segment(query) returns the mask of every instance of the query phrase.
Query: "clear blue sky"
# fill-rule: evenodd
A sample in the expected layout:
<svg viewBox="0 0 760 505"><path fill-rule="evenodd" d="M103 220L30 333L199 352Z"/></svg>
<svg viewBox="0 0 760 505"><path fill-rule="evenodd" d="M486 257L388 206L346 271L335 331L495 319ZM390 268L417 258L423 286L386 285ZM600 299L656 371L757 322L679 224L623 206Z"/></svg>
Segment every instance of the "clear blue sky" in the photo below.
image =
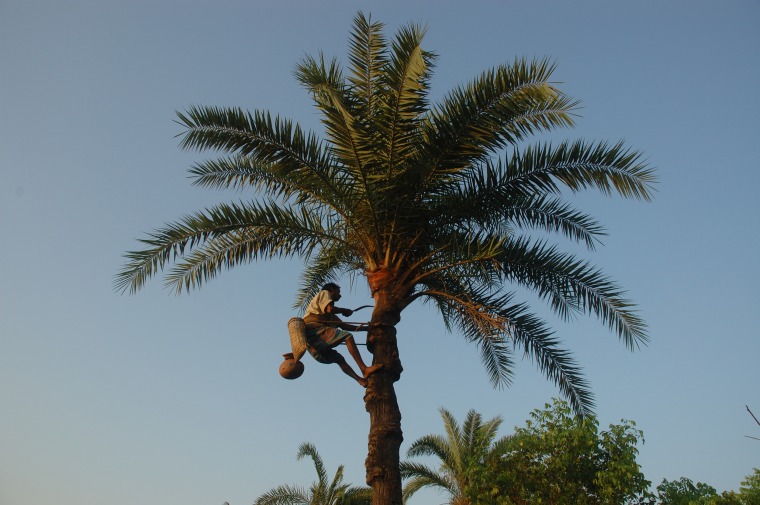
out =
<svg viewBox="0 0 760 505"><path fill-rule="evenodd" d="M306 375L291 383L276 375L281 353L288 351L286 324L298 285L299 262L259 263L227 272L200 290L178 297L166 293L158 279L136 296L117 295L111 287L125 251L138 247L136 239L183 214L246 195L220 194L190 186L185 169L205 155L179 151L173 112L197 104L268 109L318 131L316 110L290 73L300 56L320 50L344 59L352 18L359 7L386 23L390 35L407 20L428 23L427 48L441 54L432 87L436 98L494 65L522 56L549 56L557 61L556 81L584 104L577 128L557 137L620 140L643 150L659 172L658 192L652 205L582 194L578 203L601 219L611 234L590 258L626 287L651 327L651 345L631 354L598 321L584 318L554 327L582 365L593 388L602 425L633 418L646 435L639 459L653 484L683 476L731 490L760 463L760 431L745 410L745 403L760 415L758 306L760 213L758 156L760 5L757 1L518 2L386 1L84 1L0 0L0 501L1 505L81 504L241 505L280 483L308 484L315 477L311 463L294 460L300 442L314 442L331 472L345 463L347 480L362 484L368 422L360 388L337 369L306 359ZM404 373L398 384L406 446L417 437L441 429L438 407L446 407L461 420L469 409L504 418L504 435L558 393L529 362L521 364L511 389L492 390L473 346L444 331L436 315L422 304L406 310L398 329ZM366 287L343 284L347 306L369 303ZM444 498L432 492L414 501L421 505L439 504Z"/></svg>

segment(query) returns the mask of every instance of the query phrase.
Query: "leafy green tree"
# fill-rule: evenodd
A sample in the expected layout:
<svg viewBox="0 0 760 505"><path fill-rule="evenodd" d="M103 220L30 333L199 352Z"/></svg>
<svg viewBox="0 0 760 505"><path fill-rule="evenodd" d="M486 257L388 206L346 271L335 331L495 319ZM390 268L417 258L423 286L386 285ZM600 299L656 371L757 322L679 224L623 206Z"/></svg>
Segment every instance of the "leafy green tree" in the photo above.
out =
<svg viewBox="0 0 760 505"><path fill-rule="evenodd" d="M718 497L711 500L710 505L760 505L760 502L743 501L739 493L737 493L734 491L725 491Z"/></svg>
<svg viewBox="0 0 760 505"><path fill-rule="evenodd" d="M739 494L739 498L743 505L760 505L760 469L755 468L752 474L746 477L744 481L741 484Z"/></svg>
<svg viewBox="0 0 760 505"><path fill-rule="evenodd" d="M365 275L375 301L367 347L383 370L370 376L364 405L371 417L366 474L376 504L401 504L399 453L402 439L401 418L394 387L402 372L395 328L404 309L417 300L429 300L438 308L448 329L455 329L479 346L483 362L494 386L510 384L516 350L530 357L581 414L589 414L594 403L582 373L546 323L515 297L514 285L535 291L560 317L569 320L579 312L595 315L632 350L647 340L645 325L620 288L596 267L573 254L562 252L546 238L555 234L594 249L604 231L596 219L572 207L565 198L586 188L634 199L650 200L654 175L638 153L621 143L569 141L552 144L529 140L535 135L573 125L577 103L552 85L553 64L547 60L519 60L488 70L431 106L428 94L436 55L421 48L425 29L413 24L401 28L389 43L381 25L358 13L349 42L349 69L347 74L336 59L308 55L295 68L295 78L305 86L322 115L325 140L270 112L196 106L178 114L183 148L216 151L218 157L197 163L190 171L196 185L209 188L232 188L251 191L252 200L213 206L157 230L141 241L144 249L127 253L127 263L116 279L116 289L134 292L172 263L165 281L178 292L200 287L223 270L260 259L301 257L307 259L296 305L304 307L322 284L346 274Z"/></svg>
<svg viewBox="0 0 760 505"><path fill-rule="evenodd" d="M593 416L582 418L573 415L568 403L555 399L552 405L546 404L543 410L535 410L524 427L516 428L514 435L508 438L497 457L486 458L468 492L473 504L538 504L543 503L559 505L592 504L617 505L639 502L644 498L650 483L646 480L636 460L638 443L643 441L643 433L635 427L635 422L622 420L621 424L612 424L607 431L599 431L597 419Z"/></svg>
<svg viewBox="0 0 760 505"><path fill-rule="evenodd" d="M646 497L649 484L636 461L638 443L643 442L643 435L631 420L611 425L607 431L600 431L594 415L583 418L574 415L567 402L556 399L542 410L535 410L524 427L516 428L514 434L496 439L496 432L502 421L500 416L484 423L476 412L470 411L461 427L447 410L441 409L446 435L425 435L413 443L407 456L435 456L440 462L437 469L418 463L402 462L402 476L408 480L404 490L405 501L424 486L441 490L448 494L450 505L485 505L546 504L567 505L581 504L617 505L640 502Z"/></svg>
<svg viewBox="0 0 760 505"><path fill-rule="evenodd" d="M657 487L657 496L653 503L660 505L760 505L760 470L754 469L752 474L748 476L742 481L739 492L731 491L725 491L719 495L714 487L702 482L694 483L691 479L684 477L674 481L663 480Z"/></svg>
<svg viewBox="0 0 760 505"><path fill-rule="evenodd" d="M457 424L456 420L450 412L442 408L440 413L444 423L445 435L426 435L413 442L407 453L407 457L434 456L440 460L439 468L435 469L423 464L407 461L401 462L401 474L404 479L408 479L403 492L405 502L415 493L421 489L428 487L445 491L450 496L449 503L453 505L466 505L471 503L465 492L471 485L470 481L474 469L494 454L499 454L500 448L508 441L506 437L496 440L496 433L502 421L499 416L484 422L480 414L471 409L461 427Z"/></svg>
<svg viewBox="0 0 760 505"><path fill-rule="evenodd" d="M323 462L316 449L312 444L305 443L300 446L297 457L299 460L307 456L312 459L319 479L307 489L294 485L285 485L279 486L265 493L255 500L254 505L369 505L371 501L371 489L364 487L355 487L343 483L343 465L339 466L331 482L329 481Z"/></svg>
<svg viewBox="0 0 760 505"><path fill-rule="evenodd" d="M658 502L664 505L698 505L707 504L718 497L716 489L710 485L700 482L695 483L689 478L683 477L674 481L669 481L665 478L657 487L657 494Z"/></svg>

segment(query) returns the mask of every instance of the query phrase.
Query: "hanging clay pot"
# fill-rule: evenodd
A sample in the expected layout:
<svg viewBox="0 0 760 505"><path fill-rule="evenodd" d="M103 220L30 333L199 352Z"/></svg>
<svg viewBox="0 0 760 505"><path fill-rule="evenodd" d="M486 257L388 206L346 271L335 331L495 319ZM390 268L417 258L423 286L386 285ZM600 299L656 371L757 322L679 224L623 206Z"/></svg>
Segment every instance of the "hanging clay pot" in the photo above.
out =
<svg viewBox="0 0 760 505"><path fill-rule="evenodd" d="M285 358L279 368L279 373L283 378L291 380L296 379L302 375L304 371L304 364L301 362L294 359L293 353L287 353L282 355Z"/></svg>

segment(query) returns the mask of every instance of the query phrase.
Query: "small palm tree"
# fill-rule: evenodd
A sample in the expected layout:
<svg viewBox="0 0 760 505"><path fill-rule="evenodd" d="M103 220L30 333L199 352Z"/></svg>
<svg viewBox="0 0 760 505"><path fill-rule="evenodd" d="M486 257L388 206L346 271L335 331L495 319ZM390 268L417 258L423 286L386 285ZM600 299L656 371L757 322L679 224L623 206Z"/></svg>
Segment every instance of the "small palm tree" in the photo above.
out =
<svg viewBox="0 0 760 505"><path fill-rule="evenodd" d="M327 473L322 460L314 446L309 443L305 443L300 446L297 457L298 461L308 455L313 461L319 479L307 489L293 485L281 485L263 494L255 501L253 505L369 505L371 501L371 489L366 487L355 487L343 483L343 465L339 466L332 481L328 481Z"/></svg>
<svg viewBox="0 0 760 505"><path fill-rule="evenodd" d="M218 157L198 163L190 170L198 186L249 190L254 197L248 201L214 206L161 228L142 240L144 249L127 253L128 262L116 279L116 288L133 292L173 262L166 283L179 292L199 287L225 269L271 257L306 258L303 283L295 305L304 307L324 283L344 275L365 276L375 302L367 342L375 364L383 368L369 377L364 406L371 417L366 472L376 505L400 504L402 483L398 469L402 436L400 412L394 386L402 372L396 329L403 311L417 300L432 302L448 328L477 344L493 385L502 386L511 383L516 353L528 355L559 388L579 414L590 413L594 402L582 373L546 322L518 299L519 288L536 292L560 317L569 320L578 313L595 315L632 350L647 341L646 326L620 287L593 264L547 241L554 233L593 250L604 230L594 218L576 209L566 200L576 192L588 189L649 201L655 176L638 152L620 143L569 141L554 145L530 140L538 134L573 125L577 104L550 81L555 66L548 59L519 60L490 69L431 105L429 95L436 55L422 48L425 29L413 24L401 28L391 43L384 36L381 25L358 13L350 41L348 74L337 61L307 55L296 68L295 76L311 94L324 122L325 140L265 111L247 112L237 108L193 107L179 115L183 148L215 151ZM429 335L431 352L441 343Z"/></svg>
<svg viewBox="0 0 760 505"><path fill-rule="evenodd" d="M466 505L470 504L464 492L470 482L471 472L495 454L499 454L511 438L506 436L495 441L497 431L502 422L502 418L498 416L484 422L480 414L473 410L469 411L461 428L451 413L441 407L440 413L444 423L445 435L426 435L416 440L408 450L407 457L434 456L440 460L440 466L438 470L422 464L406 461L401 463L401 474L404 479L409 479L403 490L403 496L405 503L415 492L427 487L442 490L450 496L449 504L454 505Z"/></svg>

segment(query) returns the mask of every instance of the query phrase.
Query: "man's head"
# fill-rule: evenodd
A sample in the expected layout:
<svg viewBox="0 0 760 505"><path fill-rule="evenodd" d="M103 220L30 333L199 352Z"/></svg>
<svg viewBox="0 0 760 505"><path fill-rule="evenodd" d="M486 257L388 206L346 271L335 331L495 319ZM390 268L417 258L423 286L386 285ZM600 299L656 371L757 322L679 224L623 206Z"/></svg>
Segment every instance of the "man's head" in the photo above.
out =
<svg viewBox="0 0 760 505"><path fill-rule="evenodd" d="M322 288L322 290L327 290L330 294L330 298L334 301L338 301L341 297L341 287L336 284L331 282L326 284Z"/></svg>

